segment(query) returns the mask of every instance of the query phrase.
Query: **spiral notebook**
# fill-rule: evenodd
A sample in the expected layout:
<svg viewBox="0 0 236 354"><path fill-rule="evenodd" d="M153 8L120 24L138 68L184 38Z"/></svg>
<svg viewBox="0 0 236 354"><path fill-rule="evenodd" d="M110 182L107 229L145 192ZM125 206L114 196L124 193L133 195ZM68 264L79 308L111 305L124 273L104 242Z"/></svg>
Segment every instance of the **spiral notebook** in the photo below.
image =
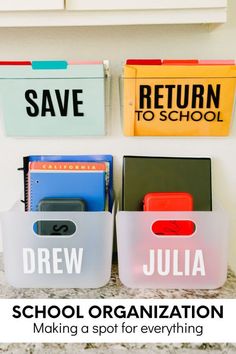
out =
<svg viewBox="0 0 236 354"><path fill-rule="evenodd" d="M110 155L35 155L31 156L27 156L23 158L24 183L24 195L25 211L31 211L30 194L30 189L33 187L34 190L38 188L31 186L30 179L29 166L31 162L40 163L49 163L53 164L58 163L76 163L80 162L87 163L93 162L94 163L103 163L106 165L105 178L105 186L106 186L105 190L106 204L109 204L104 208L111 211L113 206L113 157Z"/></svg>
<svg viewBox="0 0 236 354"><path fill-rule="evenodd" d="M39 205L42 200L53 198L80 198L86 200L87 210L90 211L101 211L105 210L106 195L105 174L106 167L105 163L93 163L89 162L85 163L67 162L62 163L58 162L52 163L48 162L31 162L29 165L29 173L28 177L29 185L29 203L28 210L35 211L39 210Z"/></svg>

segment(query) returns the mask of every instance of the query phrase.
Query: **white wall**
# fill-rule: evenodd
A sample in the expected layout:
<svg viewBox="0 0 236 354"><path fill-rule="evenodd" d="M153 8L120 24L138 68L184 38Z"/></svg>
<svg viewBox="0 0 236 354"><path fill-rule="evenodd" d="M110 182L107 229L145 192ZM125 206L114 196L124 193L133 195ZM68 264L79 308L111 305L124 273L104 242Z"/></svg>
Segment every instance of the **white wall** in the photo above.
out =
<svg viewBox="0 0 236 354"><path fill-rule="evenodd" d="M21 163L22 156L29 154L70 154L93 153L112 153L115 157L115 185L117 192L121 187L121 170L122 154L133 154L169 156L208 156L213 158L213 188L214 198L220 201L230 216L231 220L230 243L230 263L236 272L236 165L235 161L236 147L236 125L234 121L230 138L128 138L122 136L119 112L118 77L121 71L121 64L125 58L134 57L181 58L200 58L204 59L217 58L236 58L236 47L235 43L236 33L236 1L229 0L229 19L227 24L211 28L205 25L151 26L67 28L38 28L28 29L0 28L0 60L47 59L110 59L113 76L113 95L111 123L111 131L109 135L103 138L37 139L21 139L5 138L1 123L0 132L0 164L1 168L0 191L0 211L11 207L23 189L22 176L16 169Z"/></svg>

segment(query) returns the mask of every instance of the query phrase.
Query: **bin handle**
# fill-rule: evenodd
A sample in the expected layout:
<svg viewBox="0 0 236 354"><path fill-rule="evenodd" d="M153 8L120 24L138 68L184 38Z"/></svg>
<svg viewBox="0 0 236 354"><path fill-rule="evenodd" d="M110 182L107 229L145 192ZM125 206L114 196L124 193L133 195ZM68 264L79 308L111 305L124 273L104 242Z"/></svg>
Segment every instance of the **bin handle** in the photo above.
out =
<svg viewBox="0 0 236 354"><path fill-rule="evenodd" d="M42 220L38 220L33 223L33 231L36 236L41 237L52 237L56 239L57 238L71 237L75 235L77 229L76 225L73 221L69 220L54 220L50 219L46 220Z"/></svg>
<svg viewBox="0 0 236 354"><path fill-rule="evenodd" d="M151 228L153 233L157 236L173 236L171 237L180 236L193 236L194 233L196 229L196 226L194 222L190 220L158 220L153 223Z"/></svg>

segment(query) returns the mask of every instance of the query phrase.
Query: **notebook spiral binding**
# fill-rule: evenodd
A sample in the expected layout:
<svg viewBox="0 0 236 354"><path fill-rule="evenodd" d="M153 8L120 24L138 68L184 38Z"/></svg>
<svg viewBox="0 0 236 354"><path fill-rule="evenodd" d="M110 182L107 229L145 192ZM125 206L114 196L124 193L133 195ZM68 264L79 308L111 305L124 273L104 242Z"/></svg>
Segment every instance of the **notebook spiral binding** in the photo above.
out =
<svg viewBox="0 0 236 354"><path fill-rule="evenodd" d="M24 176L23 175L24 181L24 197L25 211L29 211L29 206L28 185L28 157L24 157L23 160L23 168L20 169L23 170Z"/></svg>
<svg viewBox="0 0 236 354"><path fill-rule="evenodd" d="M26 205L26 200L25 199L21 199L20 202ZM24 168L22 167L18 168L17 167L17 171L24 171ZM27 196L25 195L24 195L25 197Z"/></svg>

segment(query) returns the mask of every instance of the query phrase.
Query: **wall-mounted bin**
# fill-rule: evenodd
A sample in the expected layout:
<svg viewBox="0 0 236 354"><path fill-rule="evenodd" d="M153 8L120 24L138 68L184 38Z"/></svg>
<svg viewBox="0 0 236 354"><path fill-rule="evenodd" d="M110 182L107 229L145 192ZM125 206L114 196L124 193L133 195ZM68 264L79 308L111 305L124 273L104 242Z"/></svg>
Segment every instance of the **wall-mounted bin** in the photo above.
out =
<svg viewBox="0 0 236 354"><path fill-rule="evenodd" d="M123 89L121 95L123 119L123 126L124 134L128 136L225 136L229 134L233 115L236 80L236 66L232 65L159 65L155 66L149 65L125 65L121 82Z"/></svg>
<svg viewBox="0 0 236 354"><path fill-rule="evenodd" d="M108 64L104 62L96 63L68 63L64 61L53 62L49 61L44 62L2 63L0 66L0 103L5 125L6 135L11 136L83 136L104 135L106 132L106 115L109 104L109 75Z"/></svg>
<svg viewBox="0 0 236 354"><path fill-rule="evenodd" d="M226 215L222 211L206 212L132 212L120 211L117 216L117 236L118 248L119 276L123 284L130 288L197 289L210 289L217 288L223 285L227 276L228 221ZM187 227L181 236L176 230L181 226L181 222L187 222ZM165 232L163 232L163 225L165 225Z"/></svg>
<svg viewBox="0 0 236 354"><path fill-rule="evenodd" d="M12 210L1 215L2 225L4 260L5 273L8 282L15 287L30 288L97 288L105 285L110 280L111 269L113 234L113 215L109 212L25 212ZM64 221L67 226L68 222L73 225L71 231L72 235L57 235L57 232L53 235L48 236L40 235L39 226L49 222L60 223L61 228Z"/></svg>

